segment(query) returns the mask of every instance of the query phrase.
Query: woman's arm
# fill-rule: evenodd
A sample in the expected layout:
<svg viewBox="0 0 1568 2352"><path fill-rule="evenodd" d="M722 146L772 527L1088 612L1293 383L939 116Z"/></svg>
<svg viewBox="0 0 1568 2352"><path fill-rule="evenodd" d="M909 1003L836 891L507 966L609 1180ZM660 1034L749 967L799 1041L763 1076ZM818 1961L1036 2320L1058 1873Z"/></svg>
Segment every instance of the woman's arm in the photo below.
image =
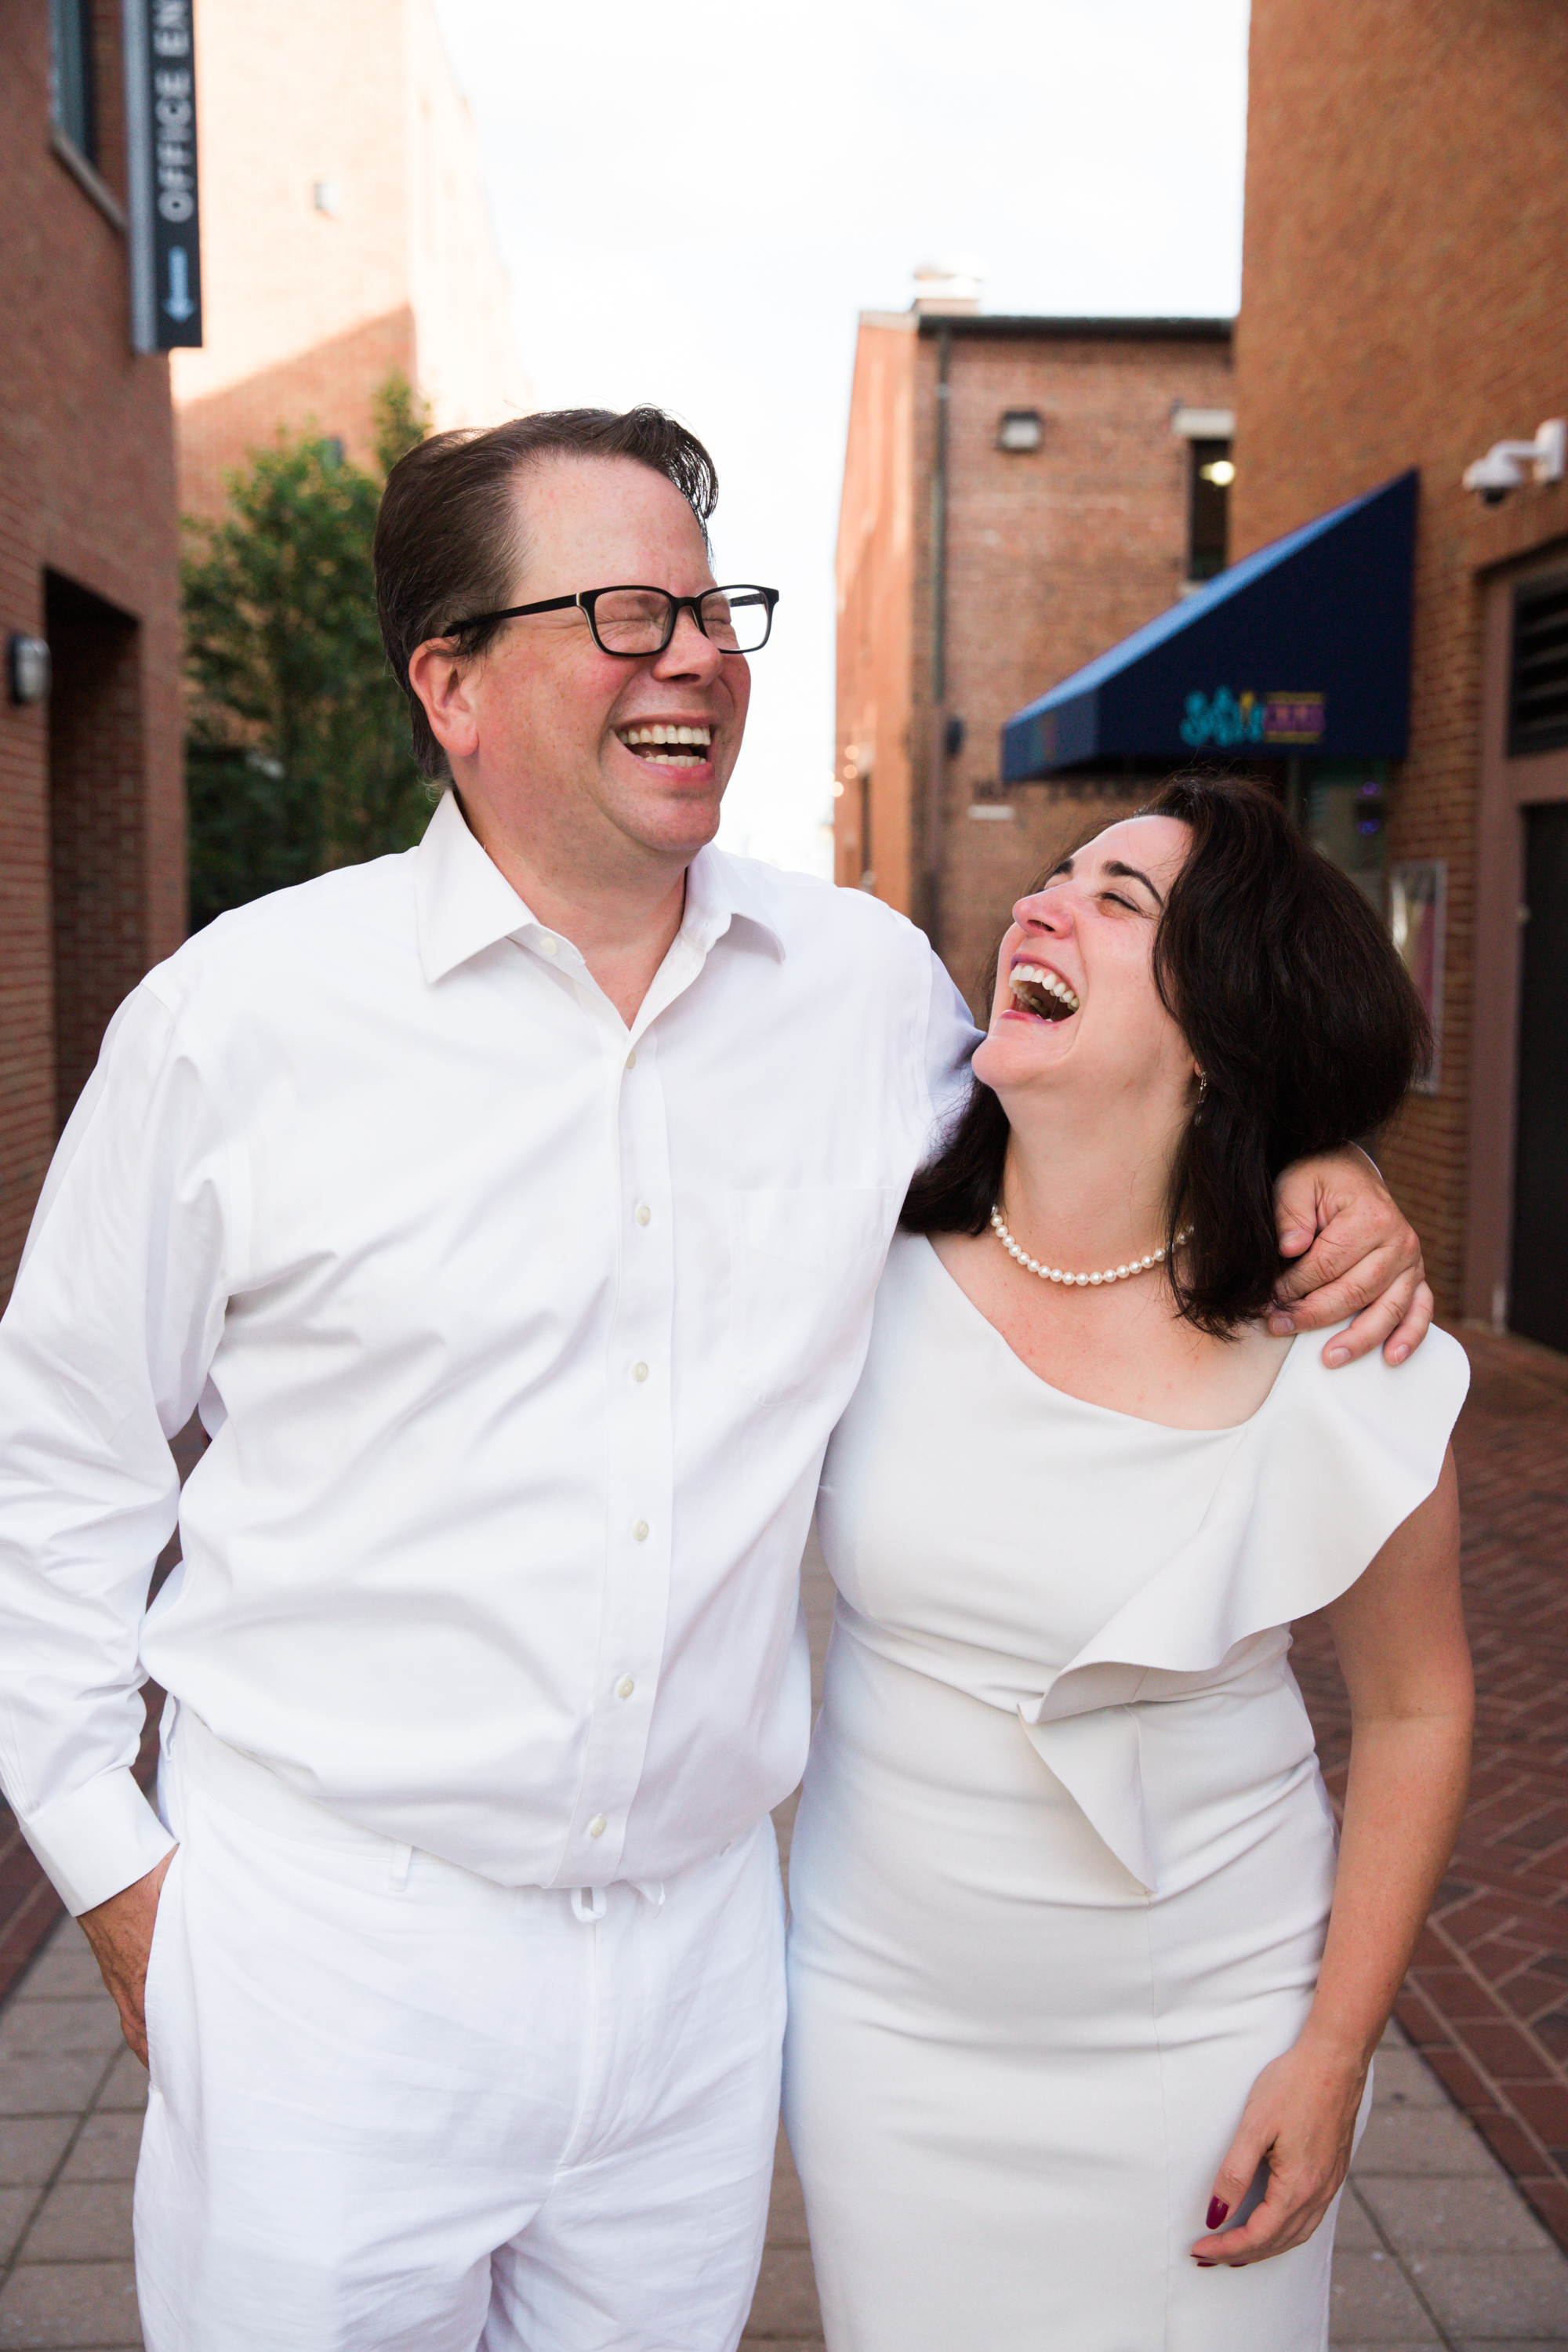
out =
<svg viewBox="0 0 1568 2352"><path fill-rule="evenodd" d="M1237 2135L1215 2182L1210 2230L1239 2203L1265 2156L1270 2168L1267 2195L1245 2224L1226 2236L1205 2235L1192 2249L1199 2263L1237 2264L1278 2254L1310 2237L1348 2172L1354 2126L1368 2069L1458 1832L1468 1790L1474 1688L1459 1598L1458 1484L1449 1453L1435 1492L1404 1522L1359 1580L1327 1612L1352 1707L1351 1766L1334 1898L1316 1992L1302 2035L1254 2084Z"/></svg>

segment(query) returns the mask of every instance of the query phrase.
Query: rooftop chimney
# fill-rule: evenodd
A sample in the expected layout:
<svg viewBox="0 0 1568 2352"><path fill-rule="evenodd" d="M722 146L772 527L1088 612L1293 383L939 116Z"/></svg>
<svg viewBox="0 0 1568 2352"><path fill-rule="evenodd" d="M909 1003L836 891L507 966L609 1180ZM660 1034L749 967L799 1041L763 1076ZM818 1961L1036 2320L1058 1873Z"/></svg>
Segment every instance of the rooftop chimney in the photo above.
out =
<svg viewBox="0 0 1568 2352"><path fill-rule="evenodd" d="M914 272L916 293L912 308L919 314L973 315L979 312L984 270L973 259L952 257L922 263Z"/></svg>

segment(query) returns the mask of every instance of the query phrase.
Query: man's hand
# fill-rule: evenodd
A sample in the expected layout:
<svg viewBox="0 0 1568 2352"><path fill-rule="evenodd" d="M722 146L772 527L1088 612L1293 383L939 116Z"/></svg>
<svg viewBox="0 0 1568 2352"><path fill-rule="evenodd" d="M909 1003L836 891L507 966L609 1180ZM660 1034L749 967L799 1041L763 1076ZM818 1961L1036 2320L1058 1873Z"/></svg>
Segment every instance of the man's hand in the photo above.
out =
<svg viewBox="0 0 1568 2352"><path fill-rule="evenodd" d="M1281 1278L1268 1328L1279 1336L1356 1318L1324 1349L1323 1362L1334 1368L1364 1355L1381 1342L1388 1363L1401 1364L1426 1337L1434 1310L1433 1294L1425 1280L1420 1244L1365 1155L1353 1148L1297 1163L1284 1172L1275 1189L1280 1254L1299 1260Z"/></svg>
<svg viewBox="0 0 1568 2352"><path fill-rule="evenodd" d="M163 1884L176 1849L172 1849L150 1873L102 1904L79 1915L79 1921L119 2012L125 2041L145 2068L149 2062L144 2011L144 1987L154 1924Z"/></svg>

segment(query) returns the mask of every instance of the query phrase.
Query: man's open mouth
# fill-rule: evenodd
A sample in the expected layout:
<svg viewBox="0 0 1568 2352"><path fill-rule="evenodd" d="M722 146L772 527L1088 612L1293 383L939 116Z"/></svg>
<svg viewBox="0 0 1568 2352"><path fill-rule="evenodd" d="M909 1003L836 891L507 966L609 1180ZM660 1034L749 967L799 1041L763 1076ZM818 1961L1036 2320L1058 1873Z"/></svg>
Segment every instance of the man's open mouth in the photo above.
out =
<svg viewBox="0 0 1568 2352"><path fill-rule="evenodd" d="M689 768L707 763L710 754L713 730L705 725L655 723L617 730L618 739L636 757L652 763L676 768Z"/></svg>
<svg viewBox="0 0 1568 2352"><path fill-rule="evenodd" d="M1021 962L1012 970L1008 979L1016 1006L1039 1018L1052 1022L1066 1020L1079 1010L1079 999L1065 982L1041 967Z"/></svg>

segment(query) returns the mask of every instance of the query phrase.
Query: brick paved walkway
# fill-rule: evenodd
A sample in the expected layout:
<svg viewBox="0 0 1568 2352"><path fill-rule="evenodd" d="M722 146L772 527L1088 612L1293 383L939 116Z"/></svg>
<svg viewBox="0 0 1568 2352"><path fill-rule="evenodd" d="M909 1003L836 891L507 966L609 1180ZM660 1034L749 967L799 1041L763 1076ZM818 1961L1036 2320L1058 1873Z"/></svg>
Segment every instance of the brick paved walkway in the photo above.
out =
<svg viewBox="0 0 1568 2352"><path fill-rule="evenodd" d="M1416 2347L1497 2352L1568 2344L1568 2265L1518 2198L1509 2172L1557 2237L1568 2246L1568 1360L1524 1343L1464 1332L1477 1377L1459 1430L1468 1602L1481 1688L1476 1791L1460 1845L1398 2009L1418 2057L1395 2032L1379 2064L1379 2101L1343 2210L1335 2267L1333 2343L1347 2352L1414 2352ZM0 1837L0 1997L45 1940L48 1946L0 2015L0 2343L122 2352L138 2344L129 2267L129 2194L144 2078L117 2046L117 2026L84 1948L59 1913L15 1834ZM764 2352L821 2352L822 2340L797 2184L782 2142L768 2248L744 2346ZM1342 1788L1347 1717L1324 1628L1310 1622L1299 1630L1297 1661L1333 1787ZM818 1670L831 1599L818 1557L808 1556L806 1590ZM780 1811L785 1854L793 1805Z"/></svg>
<svg viewBox="0 0 1568 2352"><path fill-rule="evenodd" d="M1396 2012L1401 2023L1562 2244L1568 2246L1568 1360L1530 1343L1467 1328L1460 1335L1472 1359L1473 1385L1456 1438L1463 1510L1466 1603L1479 1676L1477 1760L1472 1799L1450 1874L1443 1886ZM1311 1620L1298 1630L1296 1667L1316 1724L1331 1790L1342 1795L1349 1720L1325 1629Z"/></svg>

